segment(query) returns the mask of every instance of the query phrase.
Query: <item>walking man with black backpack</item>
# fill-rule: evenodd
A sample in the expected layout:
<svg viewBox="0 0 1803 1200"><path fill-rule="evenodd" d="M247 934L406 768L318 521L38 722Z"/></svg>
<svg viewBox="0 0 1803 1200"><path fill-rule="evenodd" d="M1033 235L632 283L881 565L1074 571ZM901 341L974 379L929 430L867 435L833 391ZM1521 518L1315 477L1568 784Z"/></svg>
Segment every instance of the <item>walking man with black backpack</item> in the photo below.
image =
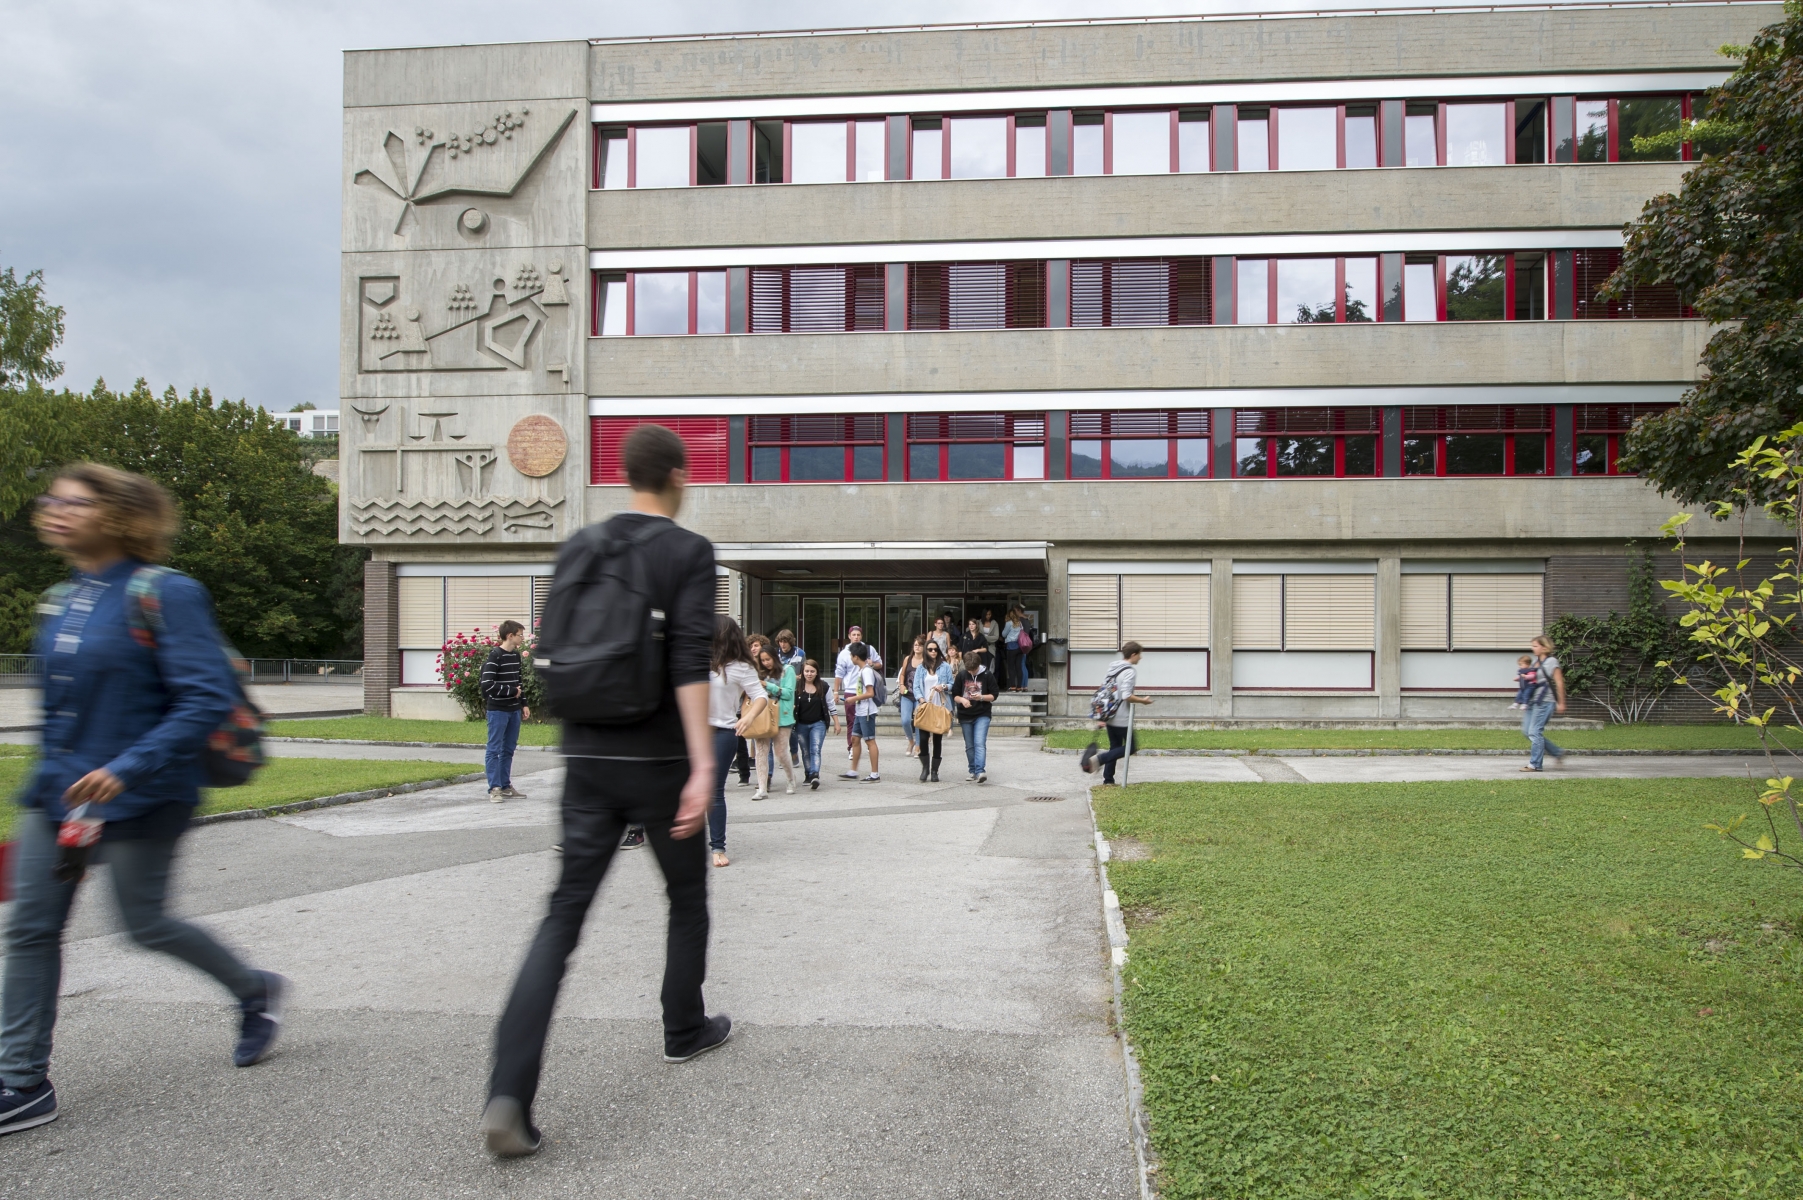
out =
<svg viewBox="0 0 1803 1200"><path fill-rule="evenodd" d="M504 1158L532 1154L541 1142L531 1117L552 1010L584 919L628 824L643 824L666 883L670 911L663 993L664 1061L678 1064L723 1044L731 1034L730 1018L706 1015L702 992L709 927L706 842L699 837L713 789L714 751L708 720L708 676L714 625L715 562L708 540L675 524L687 478L686 451L674 432L648 423L628 435L620 453L631 490L631 509L574 536L559 554L535 660L555 709L564 720L563 751L566 758L561 873L497 1027L495 1057L481 1129L489 1152Z"/></svg>

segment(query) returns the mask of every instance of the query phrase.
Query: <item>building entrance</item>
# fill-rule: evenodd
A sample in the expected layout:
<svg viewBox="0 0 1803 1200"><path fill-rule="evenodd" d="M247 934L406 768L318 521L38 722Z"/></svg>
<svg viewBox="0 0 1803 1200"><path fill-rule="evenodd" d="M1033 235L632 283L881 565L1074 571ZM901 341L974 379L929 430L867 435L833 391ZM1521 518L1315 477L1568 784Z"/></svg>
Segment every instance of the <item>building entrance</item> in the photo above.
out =
<svg viewBox="0 0 1803 1200"><path fill-rule="evenodd" d="M1044 576L896 579L784 578L779 568L770 577L747 579L745 629L772 637L784 629L794 632L801 647L829 673L849 627L857 624L888 665L897 663L909 650L915 636L932 631L937 618L943 618L955 641L962 634L966 620L991 616L998 625L1005 623L1009 608L1020 606L1034 625L1044 629L1047 590Z"/></svg>

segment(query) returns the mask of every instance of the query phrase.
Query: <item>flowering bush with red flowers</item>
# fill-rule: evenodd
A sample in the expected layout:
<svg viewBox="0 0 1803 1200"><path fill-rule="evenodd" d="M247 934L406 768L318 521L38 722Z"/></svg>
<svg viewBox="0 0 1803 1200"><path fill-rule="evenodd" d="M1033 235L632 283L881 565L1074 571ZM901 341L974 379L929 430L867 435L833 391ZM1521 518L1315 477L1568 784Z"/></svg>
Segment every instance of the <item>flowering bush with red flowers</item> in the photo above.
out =
<svg viewBox="0 0 1803 1200"><path fill-rule="evenodd" d="M500 644L495 631L478 633L457 633L444 643L438 657L439 672L448 690L464 710L467 721L485 720L485 706L480 693L480 676L482 667L490 651ZM528 640L521 648L523 705L531 710L533 722L550 722L552 717L541 679L536 673L532 659L535 643Z"/></svg>

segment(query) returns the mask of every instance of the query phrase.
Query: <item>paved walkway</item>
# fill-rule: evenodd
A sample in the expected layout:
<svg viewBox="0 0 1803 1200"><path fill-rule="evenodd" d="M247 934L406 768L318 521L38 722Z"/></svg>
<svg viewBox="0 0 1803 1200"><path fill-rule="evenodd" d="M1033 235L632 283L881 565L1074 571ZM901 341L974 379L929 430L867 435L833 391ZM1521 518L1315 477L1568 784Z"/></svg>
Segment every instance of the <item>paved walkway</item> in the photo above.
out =
<svg viewBox="0 0 1803 1200"><path fill-rule="evenodd" d="M252 685L249 690L254 701L268 716L275 717L302 712L362 712L363 694L361 679L350 682L311 682L282 685ZM0 730L35 727L41 718L39 689L33 687L0 687Z"/></svg>
<svg viewBox="0 0 1803 1200"><path fill-rule="evenodd" d="M210 980L126 943L94 878L84 885L70 933L55 1072L66 1115L59 1123L0 1142L8 1194L141 1196L1126 1197L1136 1195L1118 1044L1110 1033L1106 953L1088 820L1073 762L998 738L989 785L918 785L898 755L882 785L829 781L821 791L754 802L732 781L729 868L714 873L709 1006L735 1016L734 1044L688 1066L663 1064L657 1010L664 909L653 859L644 851L623 852L591 918L559 1011L538 1117L549 1141L538 1158L498 1165L481 1153L475 1134L494 1019L552 878L559 767L515 773L530 800L493 806L470 784L274 820L202 827L187 839L176 889L184 911L296 981L287 1037L276 1057L250 1071L229 1066L230 1014Z"/></svg>

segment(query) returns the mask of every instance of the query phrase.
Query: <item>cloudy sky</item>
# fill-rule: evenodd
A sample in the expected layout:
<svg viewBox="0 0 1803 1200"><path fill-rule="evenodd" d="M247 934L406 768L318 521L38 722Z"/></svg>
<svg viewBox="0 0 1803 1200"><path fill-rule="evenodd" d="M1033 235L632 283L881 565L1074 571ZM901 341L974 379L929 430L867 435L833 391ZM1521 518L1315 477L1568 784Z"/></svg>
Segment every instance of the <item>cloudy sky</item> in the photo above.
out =
<svg viewBox="0 0 1803 1200"><path fill-rule="evenodd" d="M336 408L341 50L355 48L877 24L1322 8L1324 0L1133 0L1124 7L1097 0L783 0L554 1L382 0L0 0L0 110L8 115L7 171L0 178L0 265L44 270L52 300L68 309L64 383L83 390L99 376L118 387L144 376L155 388L210 386L216 394L284 411L303 401Z"/></svg>

